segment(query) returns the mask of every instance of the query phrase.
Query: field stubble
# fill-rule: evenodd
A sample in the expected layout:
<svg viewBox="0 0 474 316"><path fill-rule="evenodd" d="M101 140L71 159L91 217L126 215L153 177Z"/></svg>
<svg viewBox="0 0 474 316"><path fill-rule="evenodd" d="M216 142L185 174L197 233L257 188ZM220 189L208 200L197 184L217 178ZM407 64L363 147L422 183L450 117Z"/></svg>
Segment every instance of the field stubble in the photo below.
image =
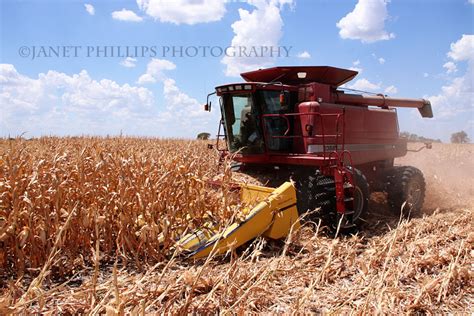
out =
<svg viewBox="0 0 474 316"><path fill-rule="evenodd" d="M283 242L269 242L258 239L239 256L231 255L224 259L192 263L168 256L172 241L185 230L198 227L211 217L223 225L236 215L239 206L229 190L230 172L217 169L216 157L202 141L192 141L121 138L44 138L36 140L0 140L0 313L19 312L65 312L110 313L133 312L205 313L250 311L270 314L293 312L371 312L391 313L432 312L473 312L474 177L473 146L436 144L433 149L407 155L396 162L416 166L424 172L427 183L426 203L422 213L409 220L402 220L390 213L376 196L372 199L365 232L355 236L334 239L317 232L310 224ZM205 181L218 176L224 179L222 187L210 190ZM166 237L162 247L156 247L159 233Z"/></svg>

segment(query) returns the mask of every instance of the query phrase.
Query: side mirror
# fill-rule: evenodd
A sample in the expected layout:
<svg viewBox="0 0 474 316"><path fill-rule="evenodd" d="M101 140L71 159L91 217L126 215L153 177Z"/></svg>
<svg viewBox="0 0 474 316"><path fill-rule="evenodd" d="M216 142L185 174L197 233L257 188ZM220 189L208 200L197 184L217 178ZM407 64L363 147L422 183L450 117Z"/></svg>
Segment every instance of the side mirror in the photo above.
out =
<svg viewBox="0 0 474 316"><path fill-rule="evenodd" d="M280 94L280 106L283 107L286 105L286 99L285 94L286 93L282 92Z"/></svg>
<svg viewBox="0 0 474 316"><path fill-rule="evenodd" d="M204 110L208 112L211 112L211 104L212 104L210 101L208 104L207 102L204 106Z"/></svg>

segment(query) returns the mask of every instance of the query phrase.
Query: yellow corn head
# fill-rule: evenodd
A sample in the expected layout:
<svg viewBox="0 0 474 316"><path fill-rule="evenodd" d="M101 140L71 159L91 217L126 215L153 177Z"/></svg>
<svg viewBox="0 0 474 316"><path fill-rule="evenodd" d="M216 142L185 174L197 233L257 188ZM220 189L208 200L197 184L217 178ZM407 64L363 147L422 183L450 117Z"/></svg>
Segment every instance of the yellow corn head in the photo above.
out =
<svg viewBox="0 0 474 316"><path fill-rule="evenodd" d="M242 210L244 219L235 223L220 231L210 223L206 224L201 228L184 236L177 242L177 246L181 253L195 259L205 257L212 253L217 255L225 253L229 250L234 249L259 236L264 236L273 239L280 239L286 237L291 231L300 228L299 217L296 205L296 193L294 185L290 182L286 182L276 189L265 187L249 185L241 185L240 197L243 205L256 205L252 208L247 207Z"/></svg>

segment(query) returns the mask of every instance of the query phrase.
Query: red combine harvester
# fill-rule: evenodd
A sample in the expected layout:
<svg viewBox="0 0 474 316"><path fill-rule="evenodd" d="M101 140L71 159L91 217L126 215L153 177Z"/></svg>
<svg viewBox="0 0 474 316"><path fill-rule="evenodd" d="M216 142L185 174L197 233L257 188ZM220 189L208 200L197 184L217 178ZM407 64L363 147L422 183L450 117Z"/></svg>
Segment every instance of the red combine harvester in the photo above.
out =
<svg viewBox="0 0 474 316"><path fill-rule="evenodd" d="M318 216L328 220L334 226L341 221L343 228L353 227L367 208L369 191L387 191L390 205L396 210L406 212L421 209L425 192L425 184L422 173L414 167L394 167L394 158L407 155L407 141L400 138L396 107L417 108L422 117L433 117L430 101L422 99L389 98L381 94L373 95L348 94L337 88L353 79L357 75L356 71L325 66L299 67L277 67L240 74L247 82L218 86L215 93L219 96L222 116L218 139L224 137L227 144L224 154L230 153L241 172L268 177L273 185L278 185L289 178L293 179L296 185L298 213L320 208ZM206 109L210 111L210 104L206 104Z"/></svg>
<svg viewBox="0 0 474 316"><path fill-rule="evenodd" d="M284 238L300 227L301 214L311 221L322 219L325 225L337 230L354 230L367 209L370 190L388 192L388 201L394 209L405 213L422 208L425 192L425 183L422 173L414 167L394 167L394 158L404 156L407 152L407 141L399 138L399 132L396 107L417 108L423 117L433 117L430 101L420 99L389 98L382 95L366 95L348 94L337 88L355 77L358 72L332 67L275 67L241 74L246 82L218 86L213 94L220 96L221 119L216 146L219 150L219 138L224 137L226 141L226 149L222 151L222 157L229 155L235 163L234 167L241 172L268 179L270 187L265 187L239 184L243 218L221 231L218 224L211 220L201 228L182 237L176 246L193 259L201 258L214 254L223 254L242 245L258 236L274 239ZM209 111L212 105L208 102L204 108Z"/></svg>

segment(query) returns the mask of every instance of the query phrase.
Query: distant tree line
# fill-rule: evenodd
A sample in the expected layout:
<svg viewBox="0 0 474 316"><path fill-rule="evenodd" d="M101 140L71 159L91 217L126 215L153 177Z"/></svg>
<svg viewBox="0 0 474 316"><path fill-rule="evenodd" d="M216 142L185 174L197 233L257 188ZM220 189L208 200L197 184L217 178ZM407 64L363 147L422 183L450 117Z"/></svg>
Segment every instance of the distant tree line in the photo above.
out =
<svg viewBox="0 0 474 316"><path fill-rule="evenodd" d="M411 133L407 132L401 132L399 137L405 138L410 142L433 142L440 143L443 142L439 139L434 139L428 138ZM465 131L462 131L454 133L451 136L451 143L459 143L461 144L466 143L470 143L470 139Z"/></svg>
<svg viewBox="0 0 474 316"><path fill-rule="evenodd" d="M428 138L411 133L407 132L401 132L400 135L400 137L405 138L410 142L431 142L440 143L443 142L439 139L434 139Z"/></svg>

